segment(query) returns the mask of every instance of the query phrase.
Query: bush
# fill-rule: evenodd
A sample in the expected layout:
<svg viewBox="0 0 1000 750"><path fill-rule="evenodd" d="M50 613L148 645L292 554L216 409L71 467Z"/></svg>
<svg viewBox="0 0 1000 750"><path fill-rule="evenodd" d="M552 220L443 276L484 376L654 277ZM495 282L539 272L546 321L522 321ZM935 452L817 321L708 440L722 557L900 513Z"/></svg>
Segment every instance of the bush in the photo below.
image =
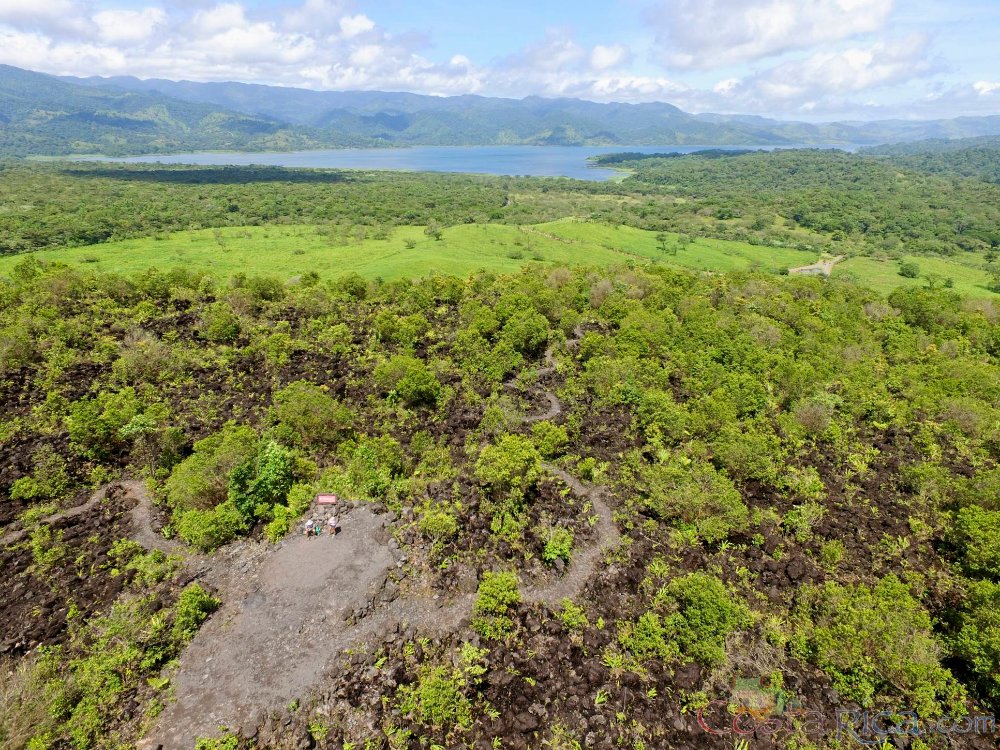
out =
<svg viewBox="0 0 1000 750"><path fill-rule="evenodd" d="M954 526L954 536L960 551L963 566L970 574L1000 579L1000 511L989 511L978 505L973 505L961 509L957 514Z"/></svg>
<svg viewBox="0 0 1000 750"><path fill-rule="evenodd" d="M375 367L374 379L383 392L395 392L404 403L411 406L428 405L435 404L442 391L441 384L423 361L413 357L402 355L397 355Z"/></svg>
<svg viewBox="0 0 1000 750"><path fill-rule="evenodd" d="M25 500L30 502L41 500L60 500L70 491L71 482L67 469L66 461L49 446L45 445L36 451L33 456L34 472L29 476L20 478L11 484L10 495L11 500Z"/></svg>
<svg viewBox="0 0 1000 750"><path fill-rule="evenodd" d="M219 607L220 601L206 592L198 583L192 583L182 591L174 608L175 616L171 631L171 637L174 643L179 646L188 644L206 618Z"/></svg>
<svg viewBox="0 0 1000 750"><path fill-rule="evenodd" d="M959 613L955 632L949 639L949 644L955 656L962 660L973 677L973 683L981 696L992 703L995 708L1000 708L1000 584L984 581L969 583L966 598Z"/></svg>
<svg viewBox="0 0 1000 750"><path fill-rule="evenodd" d="M655 517L675 524L682 528L694 529L701 538L710 543L722 541L732 530L745 527L748 522L748 510L735 486L728 478L709 464L698 462L686 465L679 458L669 463L643 467L639 476L646 489L640 502L643 509Z"/></svg>
<svg viewBox="0 0 1000 750"><path fill-rule="evenodd" d="M542 556L543 560L547 563L551 564L560 559L569 564L574 538L572 531L562 527L555 527L549 531Z"/></svg>
<svg viewBox="0 0 1000 750"><path fill-rule="evenodd" d="M457 535L459 530L459 524L458 519L453 511L445 506L438 505L425 509L421 516L418 524L421 532L426 536L436 542L444 542L449 541Z"/></svg>
<svg viewBox="0 0 1000 750"><path fill-rule="evenodd" d="M228 492L228 500L234 504L248 524L255 519L264 518L271 514L273 506L284 502L292 485L294 474L294 456L290 450L272 441L261 444L256 456L235 467L230 474Z"/></svg>
<svg viewBox="0 0 1000 750"><path fill-rule="evenodd" d="M168 501L173 508L180 510L212 508L228 498L229 476L233 469L249 460L258 451L258 436L251 427L229 424L220 431L195 443L193 454L175 466L166 482L165 489Z"/></svg>
<svg viewBox="0 0 1000 750"><path fill-rule="evenodd" d="M844 586L830 581L822 586L805 586L794 612L795 631L791 641L793 655L817 666L829 675L836 690L845 698L871 708L878 698L902 700L921 716L937 716L942 710L959 709L963 692L948 670L939 663L940 648L931 631L931 618L900 580L891 574L872 588L860 584Z"/></svg>
<svg viewBox="0 0 1000 750"><path fill-rule="evenodd" d="M397 692L399 710L419 723L448 733L455 729L469 729L472 725L472 702L467 694L476 688L485 670L482 661L487 652L464 643L457 666L424 664L419 668L417 678L413 684L401 686Z"/></svg>
<svg viewBox="0 0 1000 750"><path fill-rule="evenodd" d="M476 464L476 476L500 494L511 492L519 495L536 482L541 473L541 455L529 439L521 435L507 434L502 437L498 443L487 446L482 450Z"/></svg>
<svg viewBox="0 0 1000 750"><path fill-rule="evenodd" d="M916 262L910 261L905 261L900 264L898 274L903 277L912 279L919 278L920 274L920 267Z"/></svg>
<svg viewBox="0 0 1000 750"><path fill-rule="evenodd" d="M279 434L307 447L315 445L335 445L347 430L353 426L354 418L353 412L327 393L324 387L314 385L306 381L297 381L275 393L270 413L271 420L279 425Z"/></svg>
<svg viewBox="0 0 1000 750"><path fill-rule="evenodd" d="M226 501L210 510L193 509L181 512L174 523L178 536L184 541L202 551L211 551L231 541L246 530L245 519L234 503Z"/></svg>
<svg viewBox="0 0 1000 750"><path fill-rule="evenodd" d="M547 342L549 334L549 327L547 319L536 311L521 311L514 314L505 324L501 332L501 339L509 344L514 351L524 355L538 354L544 347Z"/></svg>
<svg viewBox="0 0 1000 750"><path fill-rule="evenodd" d="M552 459L564 453L569 440L566 428L548 421L539 421L532 426L532 435L539 452L543 458Z"/></svg>
<svg viewBox="0 0 1000 750"><path fill-rule="evenodd" d="M511 632L514 623L510 616L510 609L520 603L519 579L514 572L486 572L481 580L473 610L474 612L473 628L484 637L492 639L502 638Z"/></svg>
<svg viewBox="0 0 1000 750"><path fill-rule="evenodd" d="M202 335L209 341L216 343L232 343L237 339L241 331L241 321L229 305L223 302L217 302L206 308L202 315L200 330Z"/></svg>
<svg viewBox="0 0 1000 750"><path fill-rule="evenodd" d="M738 629L748 627L752 621L750 611L744 604L734 601L723 582L713 576L697 572L675 579L657 594L656 605L671 611L664 619L664 627L683 656L709 666L723 663L725 659L725 642L730 633Z"/></svg>

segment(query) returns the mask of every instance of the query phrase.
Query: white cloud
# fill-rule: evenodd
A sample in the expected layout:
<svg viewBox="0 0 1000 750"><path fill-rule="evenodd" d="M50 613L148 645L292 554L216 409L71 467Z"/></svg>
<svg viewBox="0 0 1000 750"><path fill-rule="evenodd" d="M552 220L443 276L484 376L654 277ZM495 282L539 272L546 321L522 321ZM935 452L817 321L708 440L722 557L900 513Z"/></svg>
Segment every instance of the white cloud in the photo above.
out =
<svg viewBox="0 0 1000 750"><path fill-rule="evenodd" d="M348 38L354 37L373 30L376 26L375 22L363 14L347 16L340 19L339 24L341 30L344 36Z"/></svg>
<svg viewBox="0 0 1000 750"><path fill-rule="evenodd" d="M596 45L593 49L590 56L590 65L594 70L601 71L612 69L626 64L631 61L631 53L628 47L620 44L614 44L612 45Z"/></svg>
<svg viewBox="0 0 1000 750"><path fill-rule="evenodd" d="M792 50L809 48L819 44L838 41L884 29L894 5L894 0L663 0L649 10L649 16L657 30L658 56L668 66L680 68L710 69L731 64L757 60Z"/></svg>
<svg viewBox="0 0 1000 750"><path fill-rule="evenodd" d="M914 35L903 39L890 42L880 42L868 47L855 47L833 52L820 52L801 60L782 63L752 82L767 99L812 98L817 96L858 92L878 86L905 81L926 74L931 68L926 59L927 39L924 35Z"/></svg>
<svg viewBox="0 0 1000 750"><path fill-rule="evenodd" d="M989 96L1000 92L1000 82L978 81L973 84L973 89L981 96Z"/></svg>
<svg viewBox="0 0 1000 750"><path fill-rule="evenodd" d="M93 20L97 27L100 40L109 43L122 43L133 44L147 40L153 33L156 28L166 22L167 16L163 9L150 7L140 11L118 10L110 10L98 12L93 16Z"/></svg>

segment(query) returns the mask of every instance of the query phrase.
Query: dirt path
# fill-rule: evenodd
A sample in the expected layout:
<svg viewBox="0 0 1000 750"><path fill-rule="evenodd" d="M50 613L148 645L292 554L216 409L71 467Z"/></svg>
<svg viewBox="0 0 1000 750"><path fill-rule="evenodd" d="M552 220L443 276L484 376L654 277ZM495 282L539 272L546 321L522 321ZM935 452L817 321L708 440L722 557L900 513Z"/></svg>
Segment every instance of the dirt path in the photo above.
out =
<svg viewBox="0 0 1000 750"><path fill-rule="evenodd" d="M821 260L814 264L806 266L789 269L789 273L795 275L805 275L819 273L827 277L831 276L835 265L845 260L846 256L838 256Z"/></svg>
<svg viewBox="0 0 1000 750"><path fill-rule="evenodd" d="M109 485L96 490L85 503L56 513L40 520L39 524L50 525L62 520L73 518L88 512L94 508L105 499ZM21 541L30 531L24 528L9 532L0 538L0 547L14 544Z"/></svg>
<svg viewBox="0 0 1000 750"><path fill-rule="evenodd" d="M527 588L524 594L525 601L546 604L554 608L564 599L577 597L598 566L603 553L618 545L621 536L613 520L613 512L606 502L604 489L593 485L587 484L565 471L547 463L544 467L551 473L559 477L578 495L586 498L591 502L593 513L597 518L595 529L597 533L597 541L582 549L574 550L568 571L562 576L543 586Z"/></svg>

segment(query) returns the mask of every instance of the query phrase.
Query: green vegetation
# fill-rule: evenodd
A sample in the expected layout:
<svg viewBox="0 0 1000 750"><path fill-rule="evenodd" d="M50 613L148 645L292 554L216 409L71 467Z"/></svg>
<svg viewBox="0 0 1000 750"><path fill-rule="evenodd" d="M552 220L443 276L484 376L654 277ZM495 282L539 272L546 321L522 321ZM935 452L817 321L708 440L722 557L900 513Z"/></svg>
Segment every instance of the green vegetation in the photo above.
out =
<svg viewBox="0 0 1000 750"><path fill-rule="evenodd" d="M513 625L510 609L520 603L519 580L514 572L486 572L480 582L474 608L475 617L472 627L484 637L490 639L501 639L511 632Z"/></svg>
<svg viewBox="0 0 1000 750"><path fill-rule="evenodd" d="M615 186L488 178L360 175L319 183L293 171L280 191L234 174L189 183L201 170L108 170L12 166L3 199L6 247L33 250L59 243L65 228L121 226L117 241L2 258L0 287L1 527L7 597L0 597L0 645L13 659L0 692L0 745L99 749L128 745L167 697L161 674L217 603L210 591L182 587L179 560L126 540L130 507L118 490L93 494L117 476L146 481L169 536L207 553L241 536L276 541L288 534L318 492L334 492L386 515L386 543L406 558L385 592L399 598L435 596L460 626L432 641L419 630L360 653L295 708L298 737L338 746L423 744L449 747L518 733L529 747L580 742L594 731L619 748L678 745L675 718L733 696L729 687L748 679L823 711L830 696L874 710L912 708L929 717L1000 707L1000 557L1000 310L987 287L991 186L949 176L950 193L934 178L901 171L888 204L904 207L897 229L931 241L903 252L883 247L890 218L875 183L888 161L801 151L782 156L725 156L650 160L650 174ZM154 239L157 214L185 237L211 235L218 266L179 262L117 274L103 268L126 243L168 248L180 238ZM243 232L289 242L284 250L239 271L226 248ZM798 256L810 261L840 243L851 254L829 279L781 274ZM296 233L361 257L355 266L321 268L289 241ZM150 213L118 226L125 206L108 199L128 177ZM47 252L100 255L96 263L40 261ZM95 185L71 220L69 185ZM816 224L795 219L793 199L815 207ZM970 221L956 234L956 201L968 199ZM448 257L462 275L421 272ZM705 214L711 204L745 212L727 219ZM90 512L51 516L96 497ZM874 289L849 278L868 267ZM942 189L937 209L926 209L931 189ZM765 206L774 220L754 230ZM689 186L664 182L691 172ZM232 201L235 226L221 225ZM898 275L912 261L919 278Z"/></svg>
<svg viewBox="0 0 1000 750"><path fill-rule="evenodd" d="M898 696L922 716L961 712L962 688L939 662L941 647L931 632L931 619L896 576L888 576L871 588L864 586L844 586L831 582L822 587L805 591L796 614L798 625L793 641L793 650L831 675L835 687L840 693L864 706L873 706L876 696Z"/></svg>

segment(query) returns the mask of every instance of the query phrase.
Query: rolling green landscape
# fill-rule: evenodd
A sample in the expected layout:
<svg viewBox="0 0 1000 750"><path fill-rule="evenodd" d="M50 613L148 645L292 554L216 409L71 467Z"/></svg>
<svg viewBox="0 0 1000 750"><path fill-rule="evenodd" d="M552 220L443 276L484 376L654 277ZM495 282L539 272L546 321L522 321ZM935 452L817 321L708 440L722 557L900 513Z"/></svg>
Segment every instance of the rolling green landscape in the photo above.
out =
<svg viewBox="0 0 1000 750"><path fill-rule="evenodd" d="M433 173L0 161L0 655L0 746L14 750L208 750L655 749L751 750L750 739L783 750L846 750L841 711L912 719L934 727L967 720L982 732L896 734L905 750L995 748L988 721L1000 707L1000 189L991 178L995 144L981 141L857 154L828 150L605 157L630 175L617 183ZM337 494L336 512L314 500Z"/></svg>

